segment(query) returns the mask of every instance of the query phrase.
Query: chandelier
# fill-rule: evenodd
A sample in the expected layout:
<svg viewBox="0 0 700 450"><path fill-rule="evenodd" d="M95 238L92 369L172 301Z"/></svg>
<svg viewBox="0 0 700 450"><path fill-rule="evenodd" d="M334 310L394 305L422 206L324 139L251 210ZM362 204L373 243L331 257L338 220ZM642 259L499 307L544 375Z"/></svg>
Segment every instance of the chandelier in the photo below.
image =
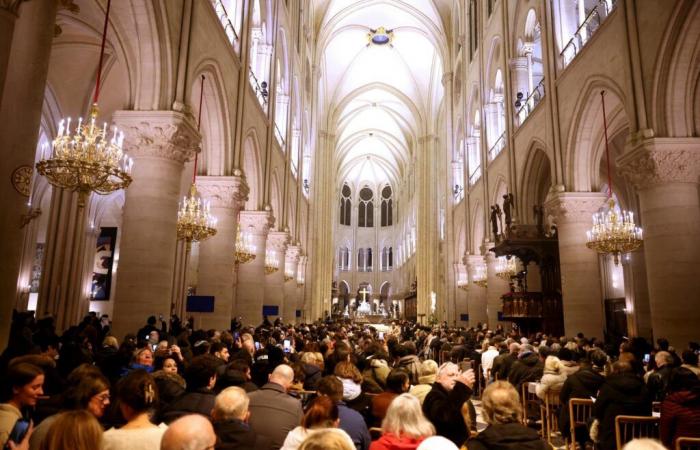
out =
<svg viewBox="0 0 700 450"><path fill-rule="evenodd" d="M279 270L279 261L275 252L267 252L265 259L265 267L264 265L265 274L268 275L275 273Z"/></svg>
<svg viewBox="0 0 700 450"><path fill-rule="evenodd" d="M486 266L483 264L479 264L474 267L474 273L472 277L474 284L481 287L486 288L488 285Z"/></svg>
<svg viewBox="0 0 700 450"><path fill-rule="evenodd" d="M619 265L619 256L637 249L643 244L642 228L636 226L633 213L629 211L618 210L613 196L612 179L610 164L604 96L606 91L601 91L601 97L604 126L606 158L608 179L608 192L607 209L594 214L592 227L587 233L587 247L601 254L612 254L615 265Z"/></svg>
<svg viewBox="0 0 700 450"><path fill-rule="evenodd" d="M285 265L290 267L285 267L284 280L286 282L290 281L294 279L294 270L292 266L291 268L291 264L289 265Z"/></svg>
<svg viewBox="0 0 700 450"><path fill-rule="evenodd" d="M209 238L215 235L217 231L216 229L217 219L211 215L209 202L204 203L197 193L196 184L196 174L197 170L198 154L196 154L194 164L192 182L188 196L184 197L179 208L176 227L178 240L184 240L189 251L192 242L199 242ZM200 101L199 105L198 132L201 126L201 117L204 83L205 78L202 74L201 79Z"/></svg>
<svg viewBox="0 0 700 450"><path fill-rule="evenodd" d="M244 235L241 230L241 226L239 225L236 235L234 259L236 264L245 264L255 259L256 257L255 251L256 251L255 245L253 244L249 234Z"/></svg>
<svg viewBox="0 0 700 450"><path fill-rule="evenodd" d="M468 281L464 279L460 279L457 281L457 285L458 289L460 289L464 291L468 291Z"/></svg>
<svg viewBox="0 0 700 450"><path fill-rule="evenodd" d="M513 256L508 257L506 256L501 256L496 259L496 263L495 270L498 277L508 281L518 273L518 269L517 258Z"/></svg>
<svg viewBox="0 0 700 450"><path fill-rule="evenodd" d="M111 138L105 122L101 128L97 123L97 117L99 113L98 103L110 6L111 1L108 0L105 19L94 95L87 122L80 117L75 128L71 129L71 117L59 121L57 137L53 140L51 152L42 152L41 160L36 164L37 171L53 186L78 193L78 207L83 208L91 192L103 195L128 187L132 180L131 176L133 160L123 153L124 134L115 127L111 128Z"/></svg>

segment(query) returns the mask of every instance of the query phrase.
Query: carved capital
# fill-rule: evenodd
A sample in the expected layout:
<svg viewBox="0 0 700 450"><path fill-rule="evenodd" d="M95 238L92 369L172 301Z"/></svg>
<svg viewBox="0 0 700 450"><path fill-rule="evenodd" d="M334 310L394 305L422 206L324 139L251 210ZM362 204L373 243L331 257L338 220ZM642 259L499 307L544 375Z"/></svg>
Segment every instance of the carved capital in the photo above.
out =
<svg viewBox="0 0 700 450"><path fill-rule="evenodd" d="M546 214L554 216L555 220L558 224L565 223L590 222L593 214L603 207L607 197L604 193L584 192L560 192L544 204Z"/></svg>
<svg viewBox="0 0 700 450"><path fill-rule="evenodd" d="M521 56L517 57L515 57L511 58L509 64L512 69L517 71L518 70L522 70L526 71L528 68L528 61L527 57Z"/></svg>
<svg viewBox="0 0 700 450"><path fill-rule="evenodd" d="M290 263L295 265L299 262L301 250L299 246L293 245L289 245L286 250L285 257L286 261Z"/></svg>
<svg viewBox="0 0 700 450"><path fill-rule="evenodd" d="M249 188L244 177L240 176L221 177L215 176L204 176L196 178L197 187L202 197L210 201L212 207L216 208L239 209L248 199Z"/></svg>
<svg viewBox="0 0 700 450"><path fill-rule="evenodd" d="M441 80L443 87L447 87L452 81L453 77L453 73L451 72L446 72L448 73L444 73Z"/></svg>
<svg viewBox="0 0 700 450"><path fill-rule="evenodd" d="M268 234L267 243L267 249L275 252L280 255L284 255L286 251L287 245L289 242L289 234L286 232L275 231Z"/></svg>
<svg viewBox="0 0 700 450"><path fill-rule="evenodd" d="M433 141L437 138L434 134L429 134L421 136L418 139L418 143L422 145L427 144L428 144Z"/></svg>
<svg viewBox="0 0 700 450"><path fill-rule="evenodd" d="M240 211L240 227L244 230L258 236L266 236L271 228L274 224L274 219L269 211Z"/></svg>
<svg viewBox="0 0 700 450"><path fill-rule="evenodd" d="M484 256L480 255L465 255L463 258L463 262L470 272L475 266L485 265L485 261Z"/></svg>
<svg viewBox="0 0 700 450"><path fill-rule="evenodd" d="M196 153L200 151L199 146L201 137L190 117L179 112L171 111L116 111L113 117L114 124L125 133L124 148L127 154L134 158L147 157L168 159L183 163L193 159Z"/></svg>
<svg viewBox="0 0 700 450"><path fill-rule="evenodd" d="M617 159L617 165L621 174L638 190L649 188L661 184L675 182L698 183L700 176L700 138L648 138L627 144L625 153Z"/></svg>

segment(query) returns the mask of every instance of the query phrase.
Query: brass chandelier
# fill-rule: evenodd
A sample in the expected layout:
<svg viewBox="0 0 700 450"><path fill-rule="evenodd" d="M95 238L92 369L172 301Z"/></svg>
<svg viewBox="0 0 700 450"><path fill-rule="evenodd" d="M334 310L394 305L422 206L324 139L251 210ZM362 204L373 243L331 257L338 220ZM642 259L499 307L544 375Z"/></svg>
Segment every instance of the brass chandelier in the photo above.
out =
<svg viewBox="0 0 700 450"><path fill-rule="evenodd" d="M123 153L124 134L115 127L108 130L106 122L100 127L96 121L99 113L98 102L101 84L101 78L111 0L108 0L107 5L94 96L87 121L79 118L75 127L71 129L72 118L62 119L59 123L57 137L53 140L51 151L47 153L42 152L41 160L36 164L37 171L53 186L78 193L78 206L83 209L89 196L93 192L103 195L128 187L132 181L131 173L134 161Z"/></svg>
<svg viewBox="0 0 700 450"><path fill-rule="evenodd" d="M473 283L480 287L487 288L488 284L487 273L485 264L477 264L474 268L474 273L472 277Z"/></svg>
<svg viewBox="0 0 700 450"><path fill-rule="evenodd" d="M286 282L290 281L294 279L294 271L293 267L285 267L284 280Z"/></svg>
<svg viewBox="0 0 700 450"><path fill-rule="evenodd" d="M496 276L509 282L518 272L517 258L513 256L501 256L496 259Z"/></svg>
<svg viewBox="0 0 700 450"><path fill-rule="evenodd" d="M643 233L641 228L636 226L633 213L629 211L618 210L612 194L612 174L611 174L604 98L605 92L601 90L601 97L604 125L606 158L608 178L608 191L607 210L601 211L593 215L593 226L587 233L587 247L601 254L612 254L615 265L619 264L619 256L640 248L643 242Z"/></svg>
<svg viewBox="0 0 700 450"><path fill-rule="evenodd" d="M234 258L236 264L245 264L255 259L256 258L255 249L248 234L244 235L241 229L240 220L239 218L239 224L236 235Z"/></svg>
<svg viewBox="0 0 700 450"><path fill-rule="evenodd" d="M188 196L184 197L179 207L176 227L178 240L185 241L189 250L192 242L199 242L208 239L216 234L217 219L211 215L210 206L210 202L204 202L198 194L196 187L196 178L198 155L196 155L194 164L192 184ZM201 75L201 84L198 123L198 132L201 126L201 118L203 94L205 77Z"/></svg>
<svg viewBox="0 0 700 450"><path fill-rule="evenodd" d="M266 253L264 270L266 275L273 274L279 270L279 261L275 252L268 252Z"/></svg>

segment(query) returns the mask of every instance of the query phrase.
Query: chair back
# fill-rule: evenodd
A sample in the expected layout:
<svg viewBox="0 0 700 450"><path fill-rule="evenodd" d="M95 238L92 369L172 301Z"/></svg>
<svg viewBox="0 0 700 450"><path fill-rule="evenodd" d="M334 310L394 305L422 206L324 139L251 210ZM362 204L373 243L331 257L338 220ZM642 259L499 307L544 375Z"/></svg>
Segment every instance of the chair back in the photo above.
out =
<svg viewBox="0 0 700 450"><path fill-rule="evenodd" d="M444 350L440 350L439 353L439 365L441 365L446 362L450 361L450 351Z"/></svg>
<svg viewBox="0 0 700 450"><path fill-rule="evenodd" d="M572 450L575 450L576 446L576 442L575 438L576 434L576 429L580 427L587 427L590 419L593 415L593 409L594 403L592 399L578 398L571 398L568 405L569 411L569 423L572 445ZM564 423L562 426L566 426Z"/></svg>
<svg viewBox="0 0 700 450"><path fill-rule="evenodd" d="M552 445L552 437L553 433L560 431L558 415L559 415L559 409L561 405L559 398L559 391L548 390L545 394L545 399L540 404L542 421L541 430L542 437Z"/></svg>
<svg viewBox="0 0 700 450"><path fill-rule="evenodd" d="M633 439L640 438L646 438L659 439L659 430L660 418L649 416L632 416L620 415L615 418L615 430L617 449L621 450L624 445Z"/></svg>
<svg viewBox="0 0 700 450"><path fill-rule="evenodd" d="M526 426L529 419L539 420L541 416L540 400L537 396L535 391L536 383L526 382L521 385L521 398L523 409L523 422Z"/></svg>
<svg viewBox="0 0 700 450"><path fill-rule="evenodd" d="M676 439L675 446L675 450L700 450L700 438L684 437L680 437Z"/></svg>

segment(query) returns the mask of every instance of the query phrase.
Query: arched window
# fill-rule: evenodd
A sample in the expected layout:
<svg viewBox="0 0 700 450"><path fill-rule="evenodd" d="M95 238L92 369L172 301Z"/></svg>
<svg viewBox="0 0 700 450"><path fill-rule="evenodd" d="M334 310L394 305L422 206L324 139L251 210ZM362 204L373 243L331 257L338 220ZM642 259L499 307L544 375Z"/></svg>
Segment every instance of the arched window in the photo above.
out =
<svg viewBox="0 0 700 450"><path fill-rule="evenodd" d="M389 226L393 226L393 209L392 190L390 186L386 185L381 192L381 227Z"/></svg>
<svg viewBox="0 0 700 450"><path fill-rule="evenodd" d="M365 187L360 190L359 198L360 197L359 205L358 210L358 227L373 227L373 191L369 187Z"/></svg>
<svg viewBox="0 0 700 450"><path fill-rule="evenodd" d="M350 187L346 184L344 184L341 191L340 208L340 224L349 226L351 223L351 191Z"/></svg>
<svg viewBox="0 0 700 450"><path fill-rule="evenodd" d="M382 259L381 270L384 271L391 271L393 268L393 251L392 247L384 247L382 250L382 256L381 254Z"/></svg>
<svg viewBox="0 0 700 450"><path fill-rule="evenodd" d="M358 262L357 271L362 272L372 272L372 248L360 248L358 251Z"/></svg>
<svg viewBox="0 0 700 450"><path fill-rule="evenodd" d="M349 251L348 247L344 246L339 248L338 255L338 266L339 270L344 271L349 271Z"/></svg>
<svg viewBox="0 0 700 450"><path fill-rule="evenodd" d="M470 0L469 9L470 35L470 53L470 61L472 60L478 46L478 11L477 4L476 0Z"/></svg>

